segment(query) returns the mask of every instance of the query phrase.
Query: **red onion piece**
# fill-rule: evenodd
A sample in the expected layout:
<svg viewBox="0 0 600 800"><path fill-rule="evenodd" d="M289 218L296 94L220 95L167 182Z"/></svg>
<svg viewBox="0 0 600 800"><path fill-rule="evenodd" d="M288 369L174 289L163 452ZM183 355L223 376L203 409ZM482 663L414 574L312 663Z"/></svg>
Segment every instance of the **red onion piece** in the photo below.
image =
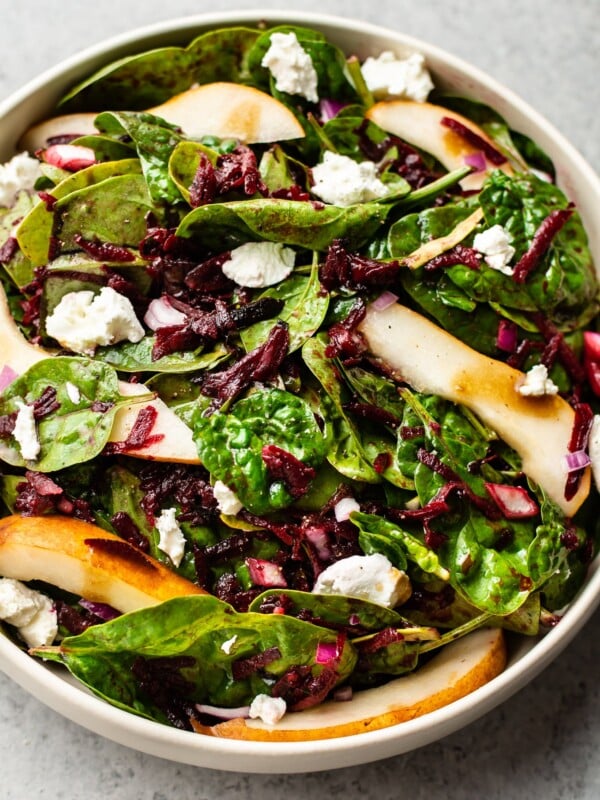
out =
<svg viewBox="0 0 600 800"><path fill-rule="evenodd" d="M225 720L240 718L249 718L249 706L245 706L233 708L226 708L214 706L206 704L196 704L195 707L200 714L205 714Z"/></svg>
<svg viewBox="0 0 600 800"><path fill-rule="evenodd" d="M371 308L376 311L382 311L386 309L391 306L399 300L398 296L389 291L385 291L371 303Z"/></svg>
<svg viewBox="0 0 600 800"><path fill-rule="evenodd" d="M335 690L332 697L334 701L339 702L347 702L353 700L353 690L351 686L343 686Z"/></svg>
<svg viewBox="0 0 600 800"><path fill-rule="evenodd" d="M334 118L348 103L328 98L325 98L320 100L319 106L321 122L326 122Z"/></svg>
<svg viewBox="0 0 600 800"><path fill-rule="evenodd" d="M320 642L317 646L315 661L318 664L324 665L336 660L338 653L337 642Z"/></svg>
<svg viewBox="0 0 600 800"><path fill-rule="evenodd" d="M252 582L258 586L263 586L271 588L287 588L287 582L279 565L267 560L252 557L248 557L246 560Z"/></svg>
<svg viewBox="0 0 600 800"><path fill-rule="evenodd" d="M121 612L120 612L111 606L107 604L99 602L88 601L84 599L81 599L78 604L91 613L104 621L109 621L117 617L121 616Z"/></svg>
<svg viewBox="0 0 600 800"><path fill-rule="evenodd" d="M304 532L305 537L314 547L320 559L327 561L332 555L331 553L329 539L326 530L322 527L315 525L310 525Z"/></svg>
<svg viewBox="0 0 600 800"><path fill-rule="evenodd" d="M518 342L518 330L515 323L509 320L501 319L499 322L496 343L498 349L508 353L512 353L516 350Z"/></svg>
<svg viewBox="0 0 600 800"><path fill-rule="evenodd" d="M524 488L502 484L485 483L485 487L499 508L507 519L515 519L532 517L539 513L539 509L537 504Z"/></svg>
<svg viewBox="0 0 600 800"><path fill-rule="evenodd" d="M571 453L567 453L564 457L564 464L568 473L577 471L590 465L591 464L591 460L588 454L583 450L579 450Z"/></svg>
<svg viewBox="0 0 600 800"><path fill-rule="evenodd" d="M144 322L151 330L155 331L161 328L183 324L186 319L186 315L174 308L166 296L162 296L151 301L144 317Z"/></svg>
<svg viewBox="0 0 600 800"><path fill-rule="evenodd" d="M487 166L485 157L483 151L477 151L475 152L464 156L463 160L465 164L472 167L475 173L485 172Z"/></svg>
<svg viewBox="0 0 600 800"><path fill-rule="evenodd" d="M96 159L94 151L90 148L78 145L64 144L56 144L50 146L41 152L41 157L43 161L54 166L70 171L76 171L91 166L96 163Z"/></svg>
<svg viewBox="0 0 600 800"><path fill-rule="evenodd" d="M6 388L19 376L17 372L13 370L10 366L4 365L0 373L0 391L2 391Z"/></svg>

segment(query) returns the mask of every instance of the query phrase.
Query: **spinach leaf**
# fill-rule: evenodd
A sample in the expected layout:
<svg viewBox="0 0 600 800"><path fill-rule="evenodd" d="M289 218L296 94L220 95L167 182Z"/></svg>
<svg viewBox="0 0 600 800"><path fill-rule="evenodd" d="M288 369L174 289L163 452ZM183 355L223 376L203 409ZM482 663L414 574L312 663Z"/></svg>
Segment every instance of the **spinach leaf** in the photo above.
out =
<svg viewBox="0 0 600 800"><path fill-rule="evenodd" d="M95 124L99 131L118 139L125 135L131 139L135 146L147 184L150 196L154 202L164 202L174 204L181 201L182 197L176 185L169 175L168 165L170 157L177 144L181 141L181 137L177 132L177 127L158 117L148 113L120 112L103 112L96 117Z"/></svg>
<svg viewBox="0 0 600 800"><path fill-rule="evenodd" d="M177 352L153 361L152 352L155 340L155 336L146 336L137 343L125 342L115 345L96 348L95 358L112 366L116 369L123 372L165 372L180 373L212 368L231 355L223 344L219 343L210 351L204 352L202 347L186 352Z"/></svg>
<svg viewBox="0 0 600 800"><path fill-rule="evenodd" d="M112 109L143 110L166 101L172 96L188 89L195 83L203 84L215 81L244 81L247 77L246 54L260 33L256 30L241 27L231 27L204 33L194 39L186 48L176 47L158 48L123 58L109 64L70 90L60 103L67 111L84 110L94 111L106 106L106 98L110 96Z"/></svg>
<svg viewBox="0 0 600 800"><path fill-rule="evenodd" d="M34 654L65 664L71 673L97 694L117 706L139 715L165 722L164 713L141 688L131 669L136 659L144 658L150 667L153 663L167 665L169 659L187 657L179 673L187 682L187 691L174 699L232 707L249 704L258 693L270 694L271 683L292 667L309 666L316 676L323 668L315 663L318 645L337 643L337 633L285 615L269 615L235 612L231 606L209 595L197 595L172 599L156 606L129 613L101 625L93 626L80 635L65 638L57 648L39 648ZM258 655L276 647L277 657L249 677L235 681L232 675L232 664L238 660ZM356 652L349 642L345 641L336 665L338 681L343 681L351 674L356 662ZM235 639L228 653L221 645Z"/></svg>
<svg viewBox="0 0 600 800"><path fill-rule="evenodd" d="M183 140L179 142L174 148L168 160L168 170L169 176L186 202L190 203L190 187L195 178L200 160L203 155L207 157L213 166L215 165L219 154L211 148L199 142Z"/></svg>
<svg viewBox="0 0 600 800"><path fill-rule="evenodd" d="M17 445L6 445L4 440L0 440L0 454L5 461L14 465L32 467L41 472L51 472L90 460L101 452L108 440L120 398L116 372L109 366L84 358L55 357L37 362L7 387L0 397L0 415L9 414L18 410L18 401L32 403L40 398L43 392L49 388L55 391L59 407L39 420L37 424L37 433L41 448L39 456L34 465L23 460ZM78 389L80 397L77 403L72 400L67 390L69 382Z"/></svg>
<svg viewBox="0 0 600 800"><path fill-rule="evenodd" d="M287 323L290 340L288 352L293 352L301 347L321 326L325 318L329 304L329 295L322 287L319 280L319 265L315 257L309 277L295 274L261 294L259 299L268 297L284 301L284 306L277 317ZM265 342L272 328L273 319L260 322L242 330L240 336L247 353Z"/></svg>
<svg viewBox="0 0 600 800"><path fill-rule="evenodd" d="M293 497L282 480L272 480L262 457L263 446L273 444L290 453L309 467L317 467L325 456L325 442L310 408L301 398L279 389L270 389L255 392L235 403L228 412L217 411L209 416L204 416L201 409L194 414L192 422L199 458L214 478L222 481L233 490L247 509L259 514L283 508L293 503Z"/></svg>

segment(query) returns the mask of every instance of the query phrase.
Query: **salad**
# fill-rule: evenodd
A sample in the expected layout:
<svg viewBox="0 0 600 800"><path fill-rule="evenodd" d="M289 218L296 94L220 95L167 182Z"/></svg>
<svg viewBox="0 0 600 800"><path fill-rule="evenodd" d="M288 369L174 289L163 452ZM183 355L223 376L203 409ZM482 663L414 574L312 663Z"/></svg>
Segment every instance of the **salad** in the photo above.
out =
<svg viewBox="0 0 600 800"><path fill-rule="evenodd" d="M448 646L480 629L536 637L557 624L581 585L596 550L597 494L592 481L599 448L600 335L596 332L598 285L581 218L554 180L554 165L536 143L508 126L493 108L437 90L420 54L383 53L361 63L314 30L285 25L272 29L232 27L205 32L184 48L170 47L123 58L85 79L63 98L54 116L24 133L21 152L0 170L0 330L6 347L0 358L0 615L9 634L35 657L59 661L97 695L128 711L188 730L208 731L226 719L254 717L275 728L281 717L332 700L351 701L362 691L419 670Z"/></svg>

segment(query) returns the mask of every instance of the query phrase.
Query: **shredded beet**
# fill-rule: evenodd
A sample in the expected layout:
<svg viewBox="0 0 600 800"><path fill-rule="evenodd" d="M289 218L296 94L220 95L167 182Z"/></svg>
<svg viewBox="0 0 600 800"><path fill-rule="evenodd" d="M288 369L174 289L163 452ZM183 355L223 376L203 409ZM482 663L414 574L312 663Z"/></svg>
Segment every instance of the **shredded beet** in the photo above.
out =
<svg viewBox="0 0 600 800"><path fill-rule="evenodd" d="M379 474L383 474L391 465L392 461L392 457L390 453L383 452L378 454L375 458L373 462L373 467L375 471Z"/></svg>
<svg viewBox="0 0 600 800"><path fill-rule="evenodd" d="M366 305L363 299L359 297L354 304L347 317L340 322L335 323L328 329L329 342L325 350L326 358L341 358L346 362L357 360L367 351L367 345L362 335L356 329L365 317L366 311Z"/></svg>
<svg viewBox="0 0 600 800"><path fill-rule="evenodd" d="M275 661L281 658L281 652L278 647L273 646L255 655L234 661L231 666L232 672L232 676L234 680L244 680Z"/></svg>
<svg viewBox="0 0 600 800"><path fill-rule="evenodd" d="M8 263L15 254L19 248L17 238L10 236L4 243L0 248L0 263Z"/></svg>
<svg viewBox="0 0 600 800"><path fill-rule="evenodd" d="M181 669L192 668L196 665L196 658L189 656L146 658L138 656L134 661L131 667L131 672L137 680L140 688L167 717L170 723L175 727L186 730L192 730L189 718L192 711L192 706L188 699L194 689L194 684L182 676Z"/></svg>
<svg viewBox="0 0 600 800"><path fill-rule="evenodd" d="M232 152L223 154L218 157L215 173L218 190L218 194L222 195L233 190L241 190L245 195L250 196L259 193L266 196L268 192L260 174L255 154L252 149L244 145L238 145Z"/></svg>
<svg viewBox="0 0 600 800"><path fill-rule="evenodd" d="M149 540L139 529L139 528L126 511L119 511L111 517L111 524L119 536L130 544L144 552L149 553L150 547Z"/></svg>
<svg viewBox="0 0 600 800"><path fill-rule="evenodd" d="M130 262L135 260L135 256L131 251L124 247L113 243L103 242L96 238L92 240L86 239L80 234L75 234L73 238L76 244L90 256L93 260L103 262Z"/></svg>
<svg viewBox="0 0 600 800"><path fill-rule="evenodd" d="M39 191L38 195L40 199L44 204L46 208L49 212L53 212L55 206L57 201L56 197L50 193L45 191Z"/></svg>
<svg viewBox="0 0 600 800"><path fill-rule="evenodd" d="M219 577L214 586L213 592L217 598L230 604L236 611L243 612L247 611L251 603L263 590L260 586L253 589L243 590L236 576L230 573L225 573Z"/></svg>
<svg viewBox="0 0 600 800"><path fill-rule="evenodd" d="M398 261L383 262L348 251L342 239L335 239L329 247L324 264L320 267L319 274L321 283L329 290L341 287L356 289L363 289L390 286L397 281L399 271L402 269Z"/></svg>
<svg viewBox="0 0 600 800"><path fill-rule="evenodd" d="M451 130L479 150L481 150L489 161L496 166L504 164L507 160L504 155L486 140L456 119L452 117L444 116L440 123Z"/></svg>
<svg viewBox="0 0 600 800"><path fill-rule="evenodd" d="M230 260L230 251L226 251L205 260L196 265L187 272L184 279L184 283L189 289L206 293L218 291L230 290L233 286L233 282L225 276L222 270L223 264Z"/></svg>
<svg viewBox="0 0 600 800"><path fill-rule="evenodd" d="M227 400L235 397L239 394L251 383L256 381L265 382L276 377L281 363L287 354L289 343L288 325L280 320L272 329L266 342L241 358L234 364L228 368L205 376L201 379L201 391L204 395L215 398L214 408L218 408Z"/></svg>
<svg viewBox="0 0 600 800"><path fill-rule="evenodd" d="M181 509L177 519L183 522L188 522L194 525L204 525L217 517L218 509L209 480L208 472L202 467L187 465L151 462L143 466L139 474L140 488L144 494L141 504L142 509L149 521L153 524L155 516L162 508L175 504Z"/></svg>
<svg viewBox="0 0 600 800"><path fill-rule="evenodd" d="M68 497L64 492L63 488L47 475L32 471L27 471L25 475L25 481L17 484L17 496L15 502L15 510L23 516L39 516L49 513L55 513L73 517L92 523L94 519L90 504L85 499Z"/></svg>
<svg viewBox="0 0 600 800"><path fill-rule="evenodd" d="M276 190L272 192L270 196L277 199L283 199L302 202L306 202L310 201L310 194L297 184L294 184L289 187Z"/></svg>
<svg viewBox="0 0 600 800"><path fill-rule="evenodd" d="M533 319L546 343L547 355L550 355L554 349L559 360L575 384L581 384L585 382L586 376L585 368L578 359L574 351L564 339L564 335L558 329L551 320L540 313L533 314Z"/></svg>
<svg viewBox="0 0 600 800"><path fill-rule="evenodd" d="M389 627L380 631L371 638L360 644L360 649L361 653L373 653L394 643L403 641L404 637L399 631L391 627Z"/></svg>
<svg viewBox="0 0 600 800"><path fill-rule="evenodd" d="M425 430L424 426L401 426L399 430L400 438L403 440L410 440L423 437L425 434Z"/></svg>
<svg viewBox="0 0 600 800"><path fill-rule="evenodd" d="M190 196L190 205L194 208L213 202L217 194L217 181L214 168L209 158L203 153L201 153L197 169L192 183L189 188Z"/></svg>
<svg viewBox="0 0 600 800"><path fill-rule="evenodd" d="M299 711L319 704L324 701L331 690L335 687L338 678L335 670L325 666L318 674L313 674L311 667L303 665L291 667L277 682L272 689L272 697L282 697L286 702L289 711Z"/></svg>
<svg viewBox="0 0 600 800"><path fill-rule="evenodd" d="M17 411L6 414L0 416L0 438L4 439L8 438L13 434L18 413Z"/></svg>
<svg viewBox="0 0 600 800"><path fill-rule="evenodd" d="M514 281L520 284L525 282L528 276L536 267L548 249L553 239L573 214L574 207L570 205L564 209L554 209L542 222L534 234L530 247L515 266L513 274Z"/></svg>
<svg viewBox="0 0 600 800"><path fill-rule="evenodd" d="M465 265L474 270L478 270L481 265L481 258L479 253L473 248L458 244L449 250L433 258L424 265L424 269L427 273L439 269L461 264Z"/></svg>
<svg viewBox="0 0 600 800"><path fill-rule="evenodd" d="M396 430L400 425L400 420L397 416L374 404L358 402L353 401L344 404L343 409L351 414L355 416Z"/></svg>
<svg viewBox="0 0 600 800"><path fill-rule="evenodd" d="M574 404L574 422L568 447L569 452L575 452L586 449L593 420L594 414L590 404L578 402ZM585 471L585 467L571 472L567 476L564 494L567 501L573 498L577 492L580 481Z"/></svg>
<svg viewBox="0 0 600 800"><path fill-rule="evenodd" d="M38 420L43 418L59 408L60 408L60 404L57 400L57 393L55 388L48 386L43 391L39 398L32 403L34 419Z"/></svg>
<svg viewBox="0 0 600 800"><path fill-rule="evenodd" d="M136 450L147 448L165 438L163 434L150 434L157 419L158 413L154 406L146 406L139 411L135 422L125 440L121 442L111 442L106 445L104 450L105 454L112 455L121 454Z"/></svg>
<svg viewBox="0 0 600 800"><path fill-rule="evenodd" d="M65 627L71 635L77 635L83 632L93 625L100 622L99 618L94 618L91 614L84 609L79 610L69 605L63 601L59 599L54 601L54 605L57 615L57 621L59 625Z"/></svg>
<svg viewBox="0 0 600 800"><path fill-rule="evenodd" d="M298 459L291 453L275 445L271 444L263 446L261 455L270 477L274 481L282 481L292 497L296 499L305 494L308 490L310 483L315 476L315 470Z"/></svg>

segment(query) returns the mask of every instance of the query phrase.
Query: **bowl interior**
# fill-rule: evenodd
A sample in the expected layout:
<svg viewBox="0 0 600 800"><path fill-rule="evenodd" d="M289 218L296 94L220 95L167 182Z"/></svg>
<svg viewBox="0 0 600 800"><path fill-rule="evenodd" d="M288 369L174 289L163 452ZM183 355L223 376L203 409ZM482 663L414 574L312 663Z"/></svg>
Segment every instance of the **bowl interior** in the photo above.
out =
<svg viewBox="0 0 600 800"><path fill-rule="evenodd" d="M142 751L181 762L234 771L263 772L298 772L354 765L405 752L447 735L492 708L526 683L555 657L585 623L600 599L600 578L596 561L581 592L566 614L568 622L555 628L542 641L515 639L512 643L508 667L500 676L462 700L418 719L375 732L319 742L273 743L219 740L175 730L122 712L93 697L65 674L29 658L8 639L0 635L0 667L27 690L57 711L102 735ZM204 30L234 24L255 26L263 20L272 25L286 22L318 28L347 53L355 53L361 58L390 49L401 55L416 51L424 54L437 86L488 103L503 115L512 127L536 140L555 162L558 182L579 209L587 228L596 263L600 265L600 225L597 218L600 205L600 181L580 155L554 128L519 98L476 69L431 45L363 22L312 14L261 11L255 12L204 15L171 21L123 35L87 50L52 69L0 104L0 159L5 160L15 152L16 142L27 127L50 114L63 93L86 74L121 56L169 44L184 45Z"/></svg>

